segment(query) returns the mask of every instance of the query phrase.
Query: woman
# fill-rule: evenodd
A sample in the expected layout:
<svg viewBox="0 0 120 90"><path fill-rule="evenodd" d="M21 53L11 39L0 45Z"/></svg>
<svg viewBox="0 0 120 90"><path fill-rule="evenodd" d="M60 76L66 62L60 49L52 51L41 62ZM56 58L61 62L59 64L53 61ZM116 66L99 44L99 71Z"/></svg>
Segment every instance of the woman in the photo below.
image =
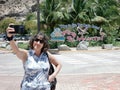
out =
<svg viewBox="0 0 120 90"><path fill-rule="evenodd" d="M25 74L22 81L21 86L21 90L50 90L50 81L51 83L59 72L61 68L61 66L60 62L57 61L54 56L47 51L49 46L48 43L46 36L42 33L39 33L32 37L29 43L30 47L30 50L26 51L28 50L19 49L15 43L15 41L13 39L13 34L9 32L14 32L14 28L8 27L6 31L7 32L7 36L8 40L10 43L10 45L13 50L13 51L20 60L22 60L25 72ZM49 72L50 65L49 61L53 64L56 66L55 72L50 75L48 74ZM48 59L49 57L49 60Z"/></svg>

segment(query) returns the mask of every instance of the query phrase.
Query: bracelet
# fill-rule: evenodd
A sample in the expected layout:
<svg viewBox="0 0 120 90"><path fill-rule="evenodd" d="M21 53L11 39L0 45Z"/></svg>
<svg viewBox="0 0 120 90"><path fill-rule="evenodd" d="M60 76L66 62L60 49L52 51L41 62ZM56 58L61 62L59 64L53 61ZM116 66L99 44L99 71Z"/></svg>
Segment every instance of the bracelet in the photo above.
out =
<svg viewBox="0 0 120 90"><path fill-rule="evenodd" d="M6 37L8 41L9 41L13 40L13 36L9 37L8 36Z"/></svg>

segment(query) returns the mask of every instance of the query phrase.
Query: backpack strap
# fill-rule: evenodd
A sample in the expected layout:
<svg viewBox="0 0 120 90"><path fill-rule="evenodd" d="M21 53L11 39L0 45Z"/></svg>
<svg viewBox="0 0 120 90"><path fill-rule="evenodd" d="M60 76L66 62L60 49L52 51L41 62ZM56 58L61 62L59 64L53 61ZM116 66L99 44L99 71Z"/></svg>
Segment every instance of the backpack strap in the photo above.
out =
<svg viewBox="0 0 120 90"><path fill-rule="evenodd" d="M51 62L50 61L47 51L46 54L48 58L49 64L50 64L49 75L50 75L54 72L54 68ZM50 90L55 90L57 82L57 80L58 79L54 78L54 81L50 82L51 88L50 86Z"/></svg>
<svg viewBox="0 0 120 90"><path fill-rule="evenodd" d="M54 72L54 68L51 62L50 61L47 51L46 54L48 58L49 64L50 64L49 75L50 75Z"/></svg>

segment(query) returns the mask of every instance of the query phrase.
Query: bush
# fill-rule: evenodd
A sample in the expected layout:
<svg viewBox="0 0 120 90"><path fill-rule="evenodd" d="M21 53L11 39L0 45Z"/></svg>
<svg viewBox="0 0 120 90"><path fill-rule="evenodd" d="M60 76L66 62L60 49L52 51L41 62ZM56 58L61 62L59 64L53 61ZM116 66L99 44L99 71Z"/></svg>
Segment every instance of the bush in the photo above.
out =
<svg viewBox="0 0 120 90"><path fill-rule="evenodd" d="M28 50L29 48L29 44L27 43L20 42L22 43L18 43L18 46L19 48Z"/></svg>
<svg viewBox="0 0 120 90"><path fill-rule="evenodd" d="M15 25L16 21L16 20L12 18L6 18L0 21L0 33L5 33L6 31L6 29L10 23L14 23Z"/></svg>
<svg viewBox="0 0 120 90"><path fill-rule="evenodd" d="M62 44L64 43L62 42L50 41L49 41L50 50L51 49L59 48L57 47Z"/></svg>
<svg viewBox="0 0 120 90"><path fill-rule="evenodd" d="M70 47L75 47L80 43L78 41L70 42L66 41L65 44Z"/></svg>
<svg viewBox="0 0 120 90"><path fill-rule="evenodd" d="M114 45L116 46L120 46L120 41L116 41Z"/></svg>

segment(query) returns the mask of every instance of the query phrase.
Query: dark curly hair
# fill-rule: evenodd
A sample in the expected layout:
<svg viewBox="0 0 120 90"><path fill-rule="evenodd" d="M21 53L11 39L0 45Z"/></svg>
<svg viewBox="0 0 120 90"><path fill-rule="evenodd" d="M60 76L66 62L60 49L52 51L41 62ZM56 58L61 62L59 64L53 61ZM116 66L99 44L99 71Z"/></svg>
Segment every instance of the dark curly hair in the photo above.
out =
<svg viewBox="0 0 120 90"><path fill-rule="evenodd" d="M34 40L40 36L42 36L42 40L44 40L44 44L42 49L41 52L45 52L49 49L48 38L44 33L40 32L38 33L32 37L31 38L29 42L30 47L29 45L30 49L33 49L33 44Z"/></svg>

